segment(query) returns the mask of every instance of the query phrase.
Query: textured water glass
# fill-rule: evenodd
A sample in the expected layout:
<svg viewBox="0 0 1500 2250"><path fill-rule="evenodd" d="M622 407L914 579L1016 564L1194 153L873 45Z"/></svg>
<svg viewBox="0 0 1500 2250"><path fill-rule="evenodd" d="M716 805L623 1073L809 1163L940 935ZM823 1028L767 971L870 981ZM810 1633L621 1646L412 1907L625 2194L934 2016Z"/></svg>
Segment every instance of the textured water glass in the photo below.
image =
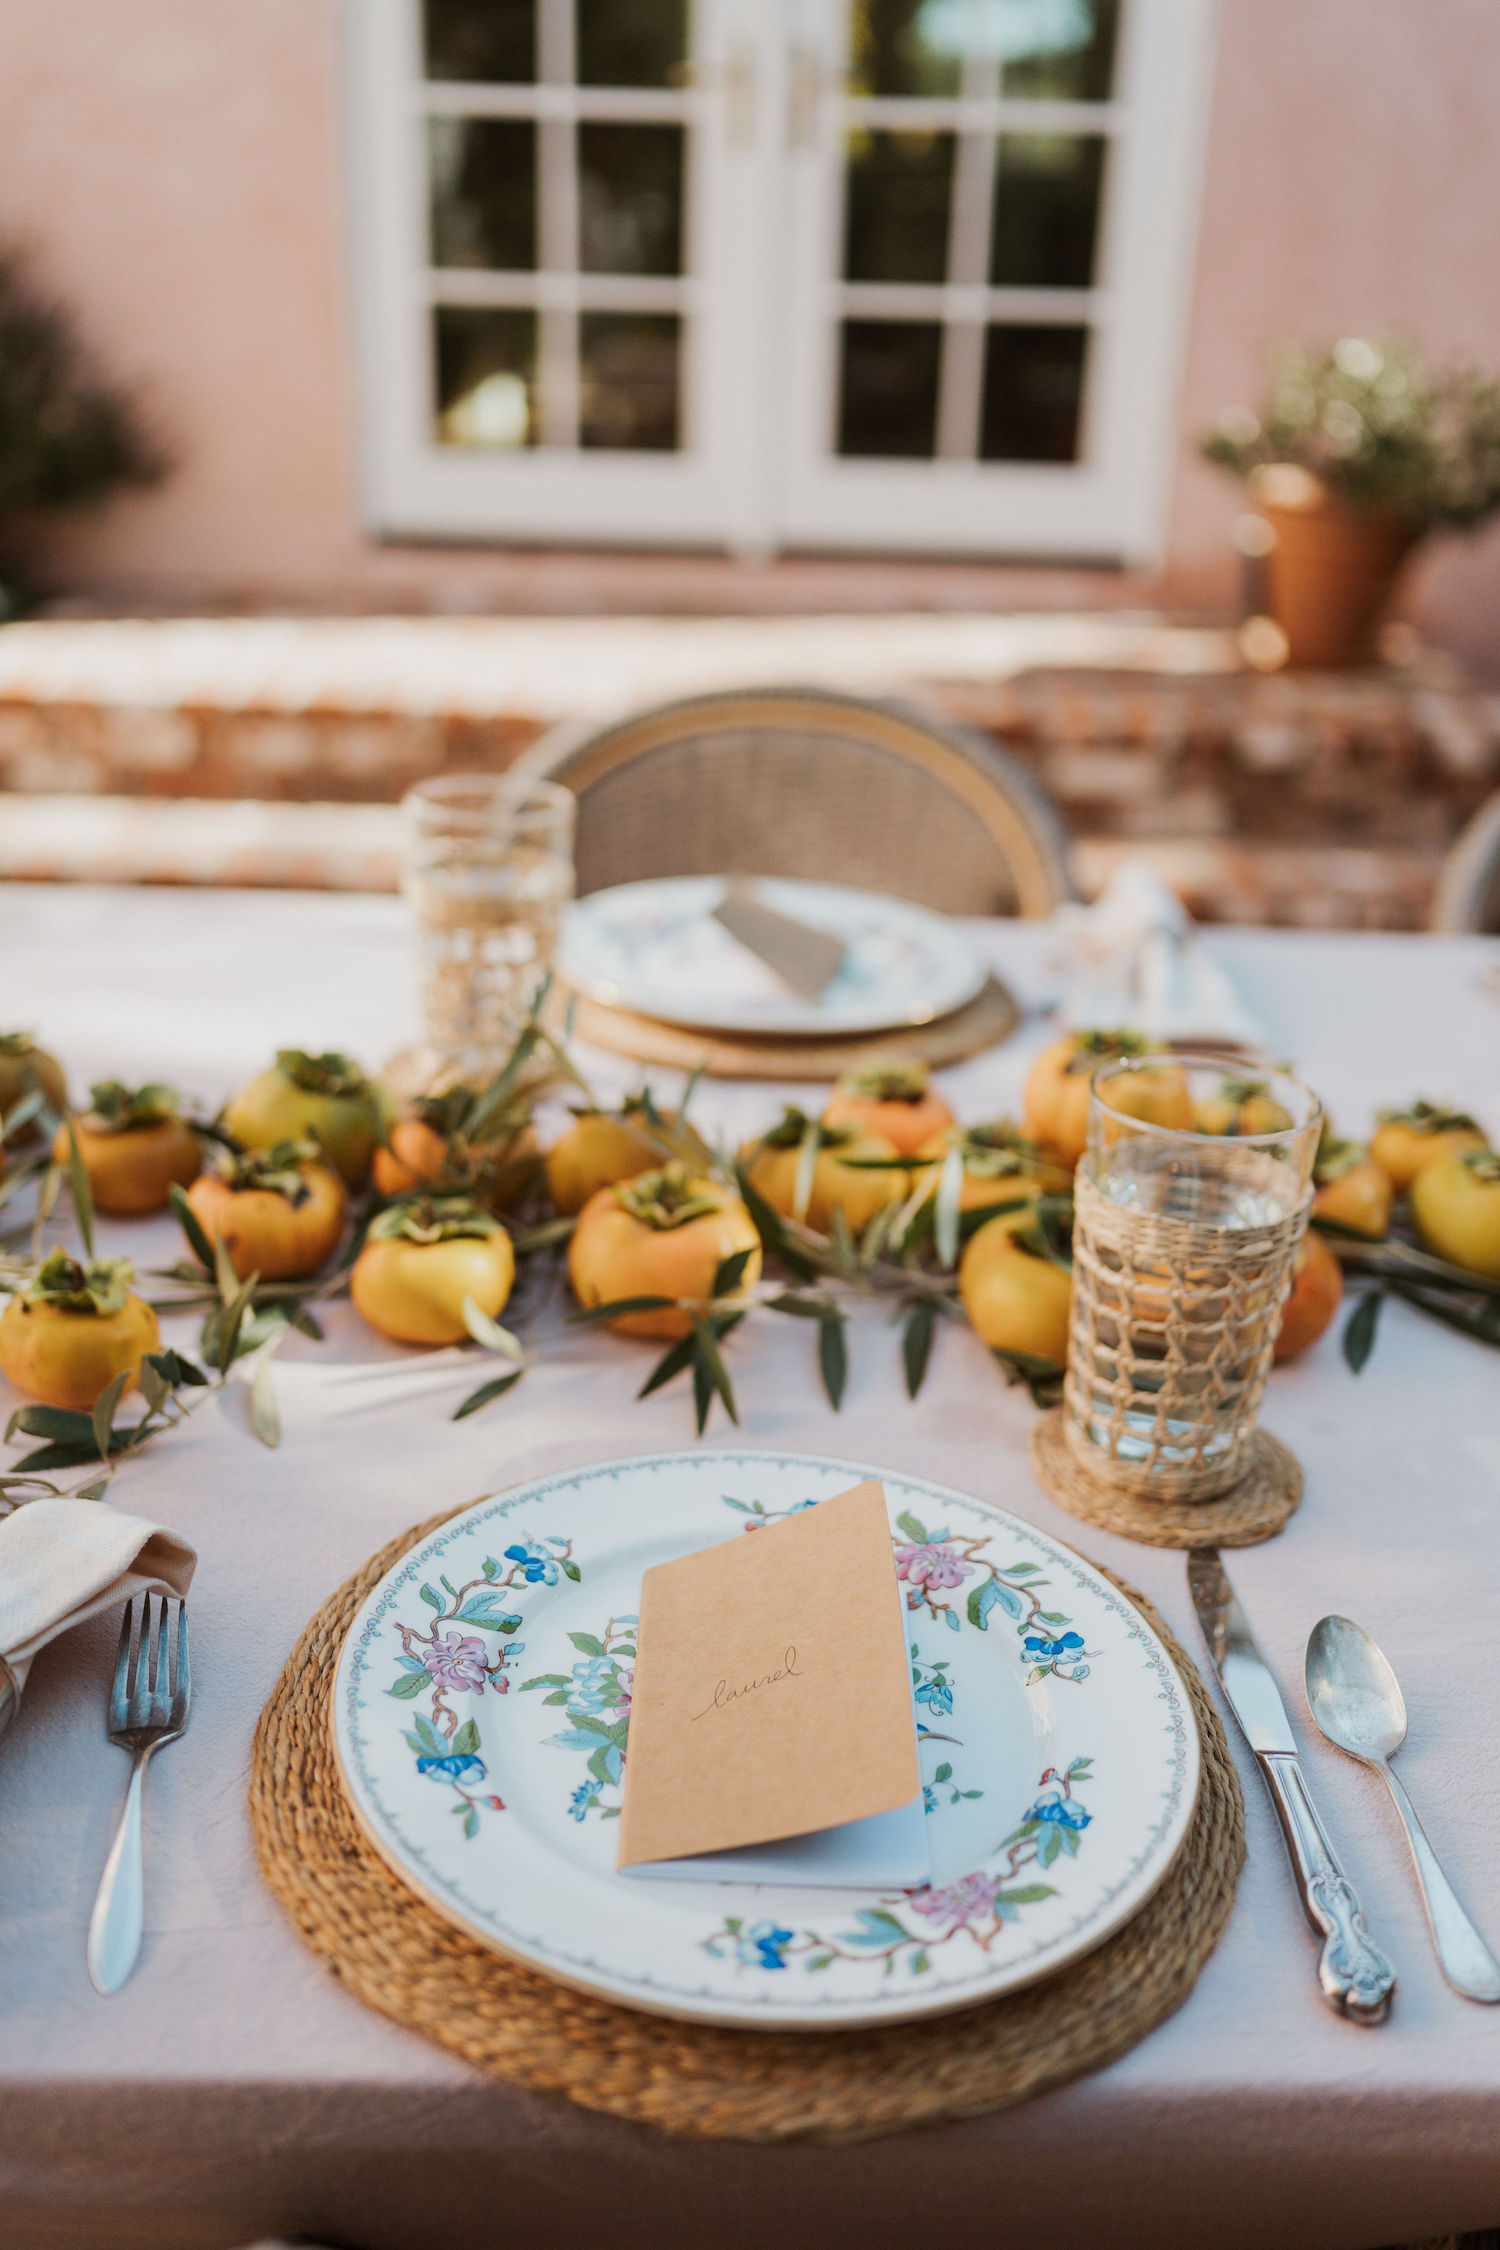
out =
<svg viewBox="0 0 1500 2250"><path fill-rule="evenodd" d="M1064 1399L1064 1427L1070 1452L1090 1476L1136 1497L1189 1502L1212 1499L1231 1489L1242 1476L1312 1195L1312 1169L1322 1115L1317 1097L1284 1072L1257 1078L1265 1093L1237 1115L1262 1129L1222 1135L1188 1128L1234 1110L1219 1099L1226 1067L1221 1058L1157 1055L1101 1067L1091 1089L1088 1143L1075 1183L1073 1310Z"/></svg>
<svg viewBox="0 0 1500 2250"><path fill-rule="evenodd" d="M450 774L419 783L405 798L410 847L404 890L414 912L424 1049L422 1074L428 1083L461 1077L477 1085L493 1074L511 1047L555 958L560 916L574 892L573 848L575 801L570 792L552 783L491 774Z"/></svg>

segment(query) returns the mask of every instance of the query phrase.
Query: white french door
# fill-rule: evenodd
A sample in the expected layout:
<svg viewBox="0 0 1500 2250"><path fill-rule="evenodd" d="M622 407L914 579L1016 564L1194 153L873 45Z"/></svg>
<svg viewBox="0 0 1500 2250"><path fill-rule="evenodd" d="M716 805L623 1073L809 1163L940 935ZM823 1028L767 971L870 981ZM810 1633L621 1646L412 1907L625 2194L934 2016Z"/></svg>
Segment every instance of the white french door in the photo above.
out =
<svg viewBox="0 0 1500 2250"><path fill-rule="evenodd" d="M730 547L1141 558L1156 546L1164 504L1178 344L1195 209L1210 0L350 0L353 171L368 515L386 535Z"/></svg>

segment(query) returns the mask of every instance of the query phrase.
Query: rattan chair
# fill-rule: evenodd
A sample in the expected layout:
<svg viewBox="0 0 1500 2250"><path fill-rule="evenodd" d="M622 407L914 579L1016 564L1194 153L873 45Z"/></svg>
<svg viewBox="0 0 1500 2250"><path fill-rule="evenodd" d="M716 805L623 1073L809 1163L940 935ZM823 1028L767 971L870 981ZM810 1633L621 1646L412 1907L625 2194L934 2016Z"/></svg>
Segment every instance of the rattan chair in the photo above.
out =
<svg viewBox="0 0 1500 2250"><path fill-rule="evenodd" d="M578 796L577 875L580 894L646 877L730 873L828 880L894 894L949 913L1045 916L1075 894L1068 870L1066 833L1049 799L1019 764L983 737L948 726L912 709L812 689L776 688L707 695L651 710L580 740L577 730L557 731L527 753L523 768L565 784Z"/></svg>
<svg viewBox="0 0 1500 2250"><path fill-rule="evenodd" d="M1481 806L1451 848L1442 870L1430 923L1434 932L1500 934L1500 792Z"/></svg>

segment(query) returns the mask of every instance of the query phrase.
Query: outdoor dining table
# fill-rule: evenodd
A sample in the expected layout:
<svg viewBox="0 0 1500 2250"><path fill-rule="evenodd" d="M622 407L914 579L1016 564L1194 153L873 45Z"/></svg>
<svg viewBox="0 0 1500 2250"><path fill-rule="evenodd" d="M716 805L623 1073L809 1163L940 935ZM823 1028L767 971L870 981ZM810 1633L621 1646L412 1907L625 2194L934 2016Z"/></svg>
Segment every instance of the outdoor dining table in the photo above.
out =
<svg viewBox="0 0 1500 2250"><path fill-rule="evenodd" d="M1326 2008L1270 1804L1232 1722L1229 1735L1245 1789L1248 1856L1228 1930L1181 2010L1113 2066L999 2114L850 2147L675 2140L488 2077L361 2005L301 1945L258 1875L245 1802L254 1722L308 1616L368 1555L411 1523L519 1480L608 1457L731 1443L914 1471L1015 1511L1135 1583L1201 1659L1180 1553L1132 1545L1055 1511L1027 1466L1033 1407L966 1331L944 1329L921 1397L906 1399L894 1333L875 1312L855 1317L842 1412L818 1388L804 1322L754 1321L729 1346L742 1421L696 1438L682 1383L635 1403L653 1348L557 1323L536 1365L503 1401L455 1425L452 1392L333 1413L319 1367L401 1356L364 1330L346 1300L329 1308L323 1345L292 1337L277 1367L284 1435L273 1452L250 1434L244 1385L228 1385L122 1472L114 1497L195 1542L193 1722L148 1778L146 1940L135 1978L110 2000L89 1986L84 1933L127 1772L103 1725L117 1627L101 1617L43 1651L0 1759L0 2241L11 2250L221 2250L272 2234L380 2250L714 2244L717 2250L908 2250L999 2241L1095 2250L1138 2245L1354 2250L1500 2222L1500 2011L1466 2003L1441 1981L1391 1806L1375 1779L1314 1735L1300 1684L1308 1629L1329 1610L1361 1620L1391 1656L1412 1716L1401 1768L1457 1891L1494 1943L1500 1934L1500 1359L1399 1302L1387 1304L1370 1364L1352 1374L1333 1334L1271 1380L1264 1419L1304 1463L1307 1498L1281 1538L1229 1557L1233 1580L1283 1688L1315 1792L1401 1985L1387 2025L1358 2029ZM81 1091L92 1078L167 1079L212 1105L284 1045L348 1050L373 1068L414 1037L415 1008L404 907L392 897L32 887L0 889L0 1017L42 1035ZM1321 1090L1341 1131L1362 1136L1376 1104L1452 1095L1500 1132L1500 944L1493 940L1221 929L1203 937L1284 1056ZM1028 1061L1052 1031L1057 937L1045 924L972 924L985 954L1030 1011L1017 1037L942 1077L961 1117L1016 1113ZM713 1080L698 1093L701 1121L740 1138L773 1116L780 1090ZM168 1221L105 1225L102 1245L147 1269L177 1254ZM582 1054L601 1090L616 1098L639 1074L618 1059Z"/></svg>

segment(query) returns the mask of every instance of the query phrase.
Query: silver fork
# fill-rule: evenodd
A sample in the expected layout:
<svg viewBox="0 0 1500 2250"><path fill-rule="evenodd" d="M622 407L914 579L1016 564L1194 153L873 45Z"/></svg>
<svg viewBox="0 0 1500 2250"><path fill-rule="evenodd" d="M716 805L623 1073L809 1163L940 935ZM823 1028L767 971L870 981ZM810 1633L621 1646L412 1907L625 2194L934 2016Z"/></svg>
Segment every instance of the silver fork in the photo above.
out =
<svg viewBox="0 0 1500 2250"><path fill-rule="evenodd" d="M185 1604L167 1596L138 1595L125 1610L107 1723L108 1739L134 1754L123 1814L106 1862L89 1928L87 1963L93 1985L103 1996L117 1992L130 1975L138 1955L143 1929L142 1797L145 1769L154 1751L184 1734L188 1719L191 1689Z"/></svg>

